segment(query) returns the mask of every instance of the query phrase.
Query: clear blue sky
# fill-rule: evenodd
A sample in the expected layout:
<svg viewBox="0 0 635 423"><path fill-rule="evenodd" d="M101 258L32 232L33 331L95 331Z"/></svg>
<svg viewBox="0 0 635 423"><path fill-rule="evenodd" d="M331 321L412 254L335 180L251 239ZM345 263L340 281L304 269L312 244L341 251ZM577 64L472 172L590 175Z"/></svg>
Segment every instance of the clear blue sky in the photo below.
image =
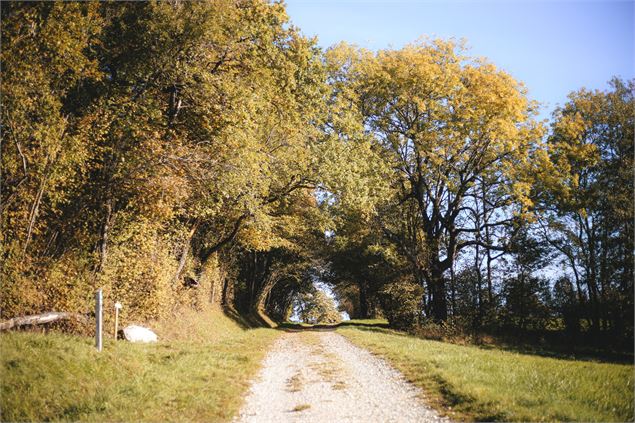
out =
<svg viewBox="0 0 635 423"><path fill-rule="evenodd" d="M634 39L635 1L511 1L401 0L287 0L287 11L292 21L306 36L317 36L319 45L326 48L343 40L373 50L390 47L398 48L423 36L466 38L472 56L484 56L526 84L531 98L545 104L540 117L547 118L556 105L565 102L568 93L579 88L606 89L606 82L614 75L629 79L635 77Z"/></svg>

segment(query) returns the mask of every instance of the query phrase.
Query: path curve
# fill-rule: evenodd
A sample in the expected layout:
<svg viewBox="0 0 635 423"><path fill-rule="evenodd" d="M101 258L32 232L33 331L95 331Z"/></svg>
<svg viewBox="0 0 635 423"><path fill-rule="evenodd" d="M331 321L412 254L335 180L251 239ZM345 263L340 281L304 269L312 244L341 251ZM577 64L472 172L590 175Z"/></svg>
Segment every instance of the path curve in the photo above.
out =
<svg viewBox="0 0 635 423"><path fill-rule="evenodd" d="M276 341L265 359L259 375L251 387L242 410L235 422L277 422L450 422L442 417L421 402L421 390L406 382L402 375L381 359L354 345L340 335L332 331L287 333Z"/></svg>

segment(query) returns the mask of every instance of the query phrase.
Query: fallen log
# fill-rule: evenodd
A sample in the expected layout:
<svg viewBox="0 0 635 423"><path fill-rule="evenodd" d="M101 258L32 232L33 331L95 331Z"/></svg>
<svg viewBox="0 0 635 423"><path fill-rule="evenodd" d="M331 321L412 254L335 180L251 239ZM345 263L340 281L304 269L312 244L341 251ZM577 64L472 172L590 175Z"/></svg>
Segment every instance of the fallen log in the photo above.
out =
<svg viewBox="0 0 635 423"><path fill-rule="evenodd" d="M43 324L61 320L68 320L72 319L77 320L83 323L88 323L88 320L86 316L78 313L58 312L49 312L41 314L17 317L1 322L0 323L0 331L11 329L15 327Z"/></svg>

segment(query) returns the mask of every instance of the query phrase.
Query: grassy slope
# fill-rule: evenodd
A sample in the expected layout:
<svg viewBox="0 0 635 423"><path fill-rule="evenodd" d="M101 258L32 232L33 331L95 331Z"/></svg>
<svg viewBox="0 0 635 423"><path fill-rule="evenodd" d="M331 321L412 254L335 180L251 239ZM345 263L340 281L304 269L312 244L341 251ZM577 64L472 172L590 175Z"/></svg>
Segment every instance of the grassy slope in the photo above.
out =
<svg viewBox="0 0 635 423"><path fill-rule="evenodd" d="M387 359L411 381L425 390L435 406L442 410L451 407L450 414L459 419L511 421L633 421L634 389L634 368L630 365L556 359L515 353L496 349L484 349L473 346L464 346L425 340L378 328L347 326L337 331L357 344Z"/></svg>
<svg viewBox="0 0 635 423"><path fill-rule="evenodd" d="M11 333L0 335L1 421L81 420L86 421L228 421L240 408L243 393L247 388L272 340L279 334L275 330L265 329L245 330L218 311L207 311L200 313L188 313L171 322L163 322L155 325L161 341L154 345L131 344L123 341L106 340L103 353L95 352L92 339L55 334Z"/></svg>

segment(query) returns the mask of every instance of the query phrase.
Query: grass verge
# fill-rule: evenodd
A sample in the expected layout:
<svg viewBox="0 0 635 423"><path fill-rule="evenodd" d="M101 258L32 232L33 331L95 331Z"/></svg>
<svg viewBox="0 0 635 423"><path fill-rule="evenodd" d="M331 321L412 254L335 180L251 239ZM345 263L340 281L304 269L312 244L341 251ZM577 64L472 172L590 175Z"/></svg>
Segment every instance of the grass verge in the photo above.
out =
<svg viewBox="0 0 635 423"><path fill-rule="evenodd" d="M421 339L385 329L360 326L345 326L337 329L338 333L344 335L354 343L384 357L405 375L409 380L423 389L431 405L457 419L487 421L633 421L634 393L634 369L632 365L558 359L522 354L496 349L485 349L474 346L465 346Z"/></svg>
<svg viewBox="0 0 635 423"><path fill-rule="evenodd" d="M216 309L198 313L188 312L171 322L161 322L155 325L161 341L157 344L133 344L123 341L106 340L102 353L95 351L92 339L59 334L9 333L0 335L0 420L5 421L225 421L234 417L241 405L243 394L259 367L261 361L270 344L279 333L270 329L245 329Z"/></svg>

